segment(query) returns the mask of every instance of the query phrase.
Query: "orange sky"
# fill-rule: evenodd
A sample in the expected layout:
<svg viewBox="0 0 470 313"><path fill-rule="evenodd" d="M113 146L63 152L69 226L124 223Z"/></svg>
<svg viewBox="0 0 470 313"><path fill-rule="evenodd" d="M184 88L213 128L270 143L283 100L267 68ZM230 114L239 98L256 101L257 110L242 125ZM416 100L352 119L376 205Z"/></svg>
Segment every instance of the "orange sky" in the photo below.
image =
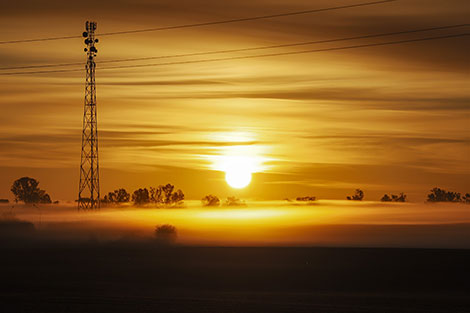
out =
<svg viewBox="0 0 470 313"><path fill-rule="evenodd" d="M304 195L342 199L356 188L365 190L367 199L376 200L384 193L405 191L413 201L423 201L428 190L436 186L463 192L470 192L469 73L469 37L360 49L231 61L100 71L100 60L166 55L282 44L465 23L470 9L466 0L444 1L410 0L365 7L257 21L129 35L98 37L97 84L100 146L101 194L118 187L129 189L172 182L192 200L210 193L257 199L279 199ZM25 175L37 178L54 199L74 199L77 194L84 92L84 74L80 72L0 77L0 198L10 197L9 188L14 179ZM126 1L16 1L3 4L0 11L0 41L30 38L81 34L87 19L98 21L98 33L220 20L358 3L352 0L290 1L269 0L233 1ZM0 67L85 61L82 39L0 45ZM247 155L257 161L253 182L244 190L233 190L226 184L217 162L222 156ZM284 52L469 32L467 28L363 40L270 50L266 52ZM260 52L243 52L223 56L251 55ZM165 62L154 60L129 63L138 64ZM189 60L212 57L179 58Z"/></svg>

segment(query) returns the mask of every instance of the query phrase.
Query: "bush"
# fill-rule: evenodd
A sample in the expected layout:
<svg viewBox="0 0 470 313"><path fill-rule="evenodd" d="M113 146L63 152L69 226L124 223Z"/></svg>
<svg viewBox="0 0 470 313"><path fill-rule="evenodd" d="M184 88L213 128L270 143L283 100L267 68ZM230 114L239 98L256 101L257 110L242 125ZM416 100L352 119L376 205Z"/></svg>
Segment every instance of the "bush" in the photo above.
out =
<svg viewBox="0 0 470 313"><path fill-rule="evenodd" d="M226 202L225 200L225 205L228 206L244 206L246 205L245 202L240 200L240 199L233 196L231 197L227 197Z"/></svg>
<svg viewBox="0 0 470 313"><path fill-rule="evenodd" d="M362 190L358 189L356 189L355 194L352 196L347 196L347 200L349 200L362 201L364 197L364 192Z"/></svg>
<svg viewBox="0 0 470 313"><path fill-rule="evenodd" d="M400 195L393 195L393 194L390 196L387 194L384 195L381 199L382 202L406 202L406 196L404 193L400 193Z"/></svg>
<svg viewBox="0 0 470 313"><path fill-rule="evenodd" d="M219 206L220 204L220 200L217 196L211 195L207 195L201 200L204 207L205 206Z"/></svg>
<svg viewBox="0 0 470 313"><path fill-rule="evenodd" d="M439 188L436 187L432 189L430 194L428 194L427 199L428 202L459 202L461 201L461 197L460 193L454 192L449 192Z"/></svg>
<svg viewBox="0 0 470 313"><path fill-rule="evenodd" d="M463 202L467 204L470 204L470 193L467 193L463 196L462 201Z"/></svg>
<svg viewBox="0 0 470 313"><path fill-rule="evenodd" d="M316 200L316 197L314 196L305 196L303 197L297 197L296 200L299 201L306 201L311 202Z"/></svg>
<svg viewBox="0 0 470 313"><path fill-rule="evenodd" d="M391 197L386 194L384 194L384 195L381 199L380 201L385 202L390 202L392 201Z"/></svg>
<svg viewBox="0 0 470 313"><path fill-rule="evenodd" d="M175 226L168 224L163 224L165 225L160 225L156 226L155 231L155 236L156 240L160 243L168 244L173 243L176 241L177 237L177 231Z"/></svg>

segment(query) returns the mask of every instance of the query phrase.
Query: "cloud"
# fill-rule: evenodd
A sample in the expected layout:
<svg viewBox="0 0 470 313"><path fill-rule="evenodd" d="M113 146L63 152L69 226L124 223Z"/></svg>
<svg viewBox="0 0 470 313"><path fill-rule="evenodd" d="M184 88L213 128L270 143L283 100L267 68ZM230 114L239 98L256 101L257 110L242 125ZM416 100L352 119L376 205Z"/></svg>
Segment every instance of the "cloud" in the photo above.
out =
<svg viewBox="0 0 470 313"><path fill-rule="evenodd" d="M304 182L306 191L321 185L337 188L370 181L370 186L407 184L410 179L422 190L430 181L467 186L459 174L466 173L469 139L467 135L470 100L468 93L468 37L399 45L278 57L103 71L98 62L97 81L101 167L117 169L124 167L130 171L168 164L182 169L191 175L190 169L202 170L201 177L209 175L201 156L216 154L228 146L270 147L263 157L275 159L269 173L282 173L297 176L286 180ZM468 14L467 1L459 0L452 2L415 0L394 2L382 5L223 25L127 35L100 37L98 61L263 46L346 37L464 23ZM98 32L106 32L193 23L333 6L332 1L283 0L227 1L204 0L188 1L68 1L48 0L39 2L20 0L5 2L0 13L0 26L7 30L3 40L81 34L85 18L98 18ZM15 76L0 76L0 159L5 166L32 167L75 166L79 163L83 109L84 71L74 73ZM4 46L0 54L0 67L19 65L85 61L82 38L68 41L55 41ZM458 29L316 45L222 55L231 56L332 47L446 34L462 32ZM218 133L237 132L241 129L250 134L250 140L213 140ZM324 171L309 172L309 164L343 164L351 167L341 172L334 167ZM379 182L370 172L377 173L381 170L394 179ZM266 197L279 195L278 189L263 193ZM125 64L145 64L151 62L139 61ZM194 57L177 60L193 60L207 57ZM90 17L89 6L95 8ZM282 181L278 176L271 181Z"/></svg>
<svg viewBox="0 0 470 313"><path fill-rule="evenodd" d="M188 86L197 85L222 85L227 84L226 82L207 79L198 79L186 80L157 80L135 81L130 81L108 82L100 82L100 85L107 86L105 85L112 86L181 86L190 85Z"/></svg>
<svg viewBox="0 0 470 313"><path fill-rule="evenodd" d="M367 135L363 134L351 135L342 134L332 135L312 135L304 136L304 138L315 140L333 140L352 141L356 141L372 143L378 143L386 145L384 146L395 145L411 145L442 144L470 144L470 138L444 138L426 137L402 136L394 136L389 134L381 133L376 134L371 134Z"/></svg>

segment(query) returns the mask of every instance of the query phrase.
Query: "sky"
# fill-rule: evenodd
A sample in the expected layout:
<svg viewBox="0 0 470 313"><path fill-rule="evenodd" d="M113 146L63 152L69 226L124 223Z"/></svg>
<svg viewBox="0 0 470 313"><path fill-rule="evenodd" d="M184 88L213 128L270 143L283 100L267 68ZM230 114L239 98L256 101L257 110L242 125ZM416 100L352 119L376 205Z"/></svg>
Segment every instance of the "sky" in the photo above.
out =
<svg viewBox="0 0 470 313"><path fill-rule="evenodd" d="M470 88L469 36L367 48L224 61L109 70L100 70L100 61L116 59L171 55L295 43L468 23L469 1L402 0L376 5L285 17L210 26L100 37L99 33L188 24L355 4L360 0L321 0L157 1L20 1L3 2L0 7L0 41L74 35L81 35L86 20L98 22L97 91L101 194L122 187L130 190L171 182L183 190L188 199L199 199L208 194L263 200L313 195L321 199L343 199L357 188L364 190L366 200L378 200L383 194L405 192L411 201L422 202L430 189L436 186L459 192L470 192ZM76 200L78 188L85 73L84 40L78 39L0 45L0 67L83 62L82 71L75 72L0 76L0 198L13 198L9 190L13 180L23 176L35 177L54 199ZM121 63L126 65L158 63L317 49L454 34L469 33L468 27L377 38L257 51ZM242 189L232 189L224 180L225 161L232 157L246 158L253 174L252 184Z"/></svg>

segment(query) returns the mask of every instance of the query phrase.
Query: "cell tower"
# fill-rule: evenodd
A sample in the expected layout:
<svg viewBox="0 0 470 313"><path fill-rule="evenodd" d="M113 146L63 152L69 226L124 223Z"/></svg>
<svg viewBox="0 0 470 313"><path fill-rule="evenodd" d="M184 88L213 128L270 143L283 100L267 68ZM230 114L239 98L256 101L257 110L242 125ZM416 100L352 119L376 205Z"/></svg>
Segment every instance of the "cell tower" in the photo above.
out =
<svg viewBox="0 0 470 313"><path fill-rule="evenodd" d="M84 50L87 54L85 94L83 122L80 173L79 191L78 198L78 209L95 209L100 207L99 169L98 148L97 120L96 99L95 71L96 65L94 59L97 53L95 43L98 43L98 39L95 39L95 31L97 26L96 22L86 21L86 30L83 34L87 46Z"/></svg>

